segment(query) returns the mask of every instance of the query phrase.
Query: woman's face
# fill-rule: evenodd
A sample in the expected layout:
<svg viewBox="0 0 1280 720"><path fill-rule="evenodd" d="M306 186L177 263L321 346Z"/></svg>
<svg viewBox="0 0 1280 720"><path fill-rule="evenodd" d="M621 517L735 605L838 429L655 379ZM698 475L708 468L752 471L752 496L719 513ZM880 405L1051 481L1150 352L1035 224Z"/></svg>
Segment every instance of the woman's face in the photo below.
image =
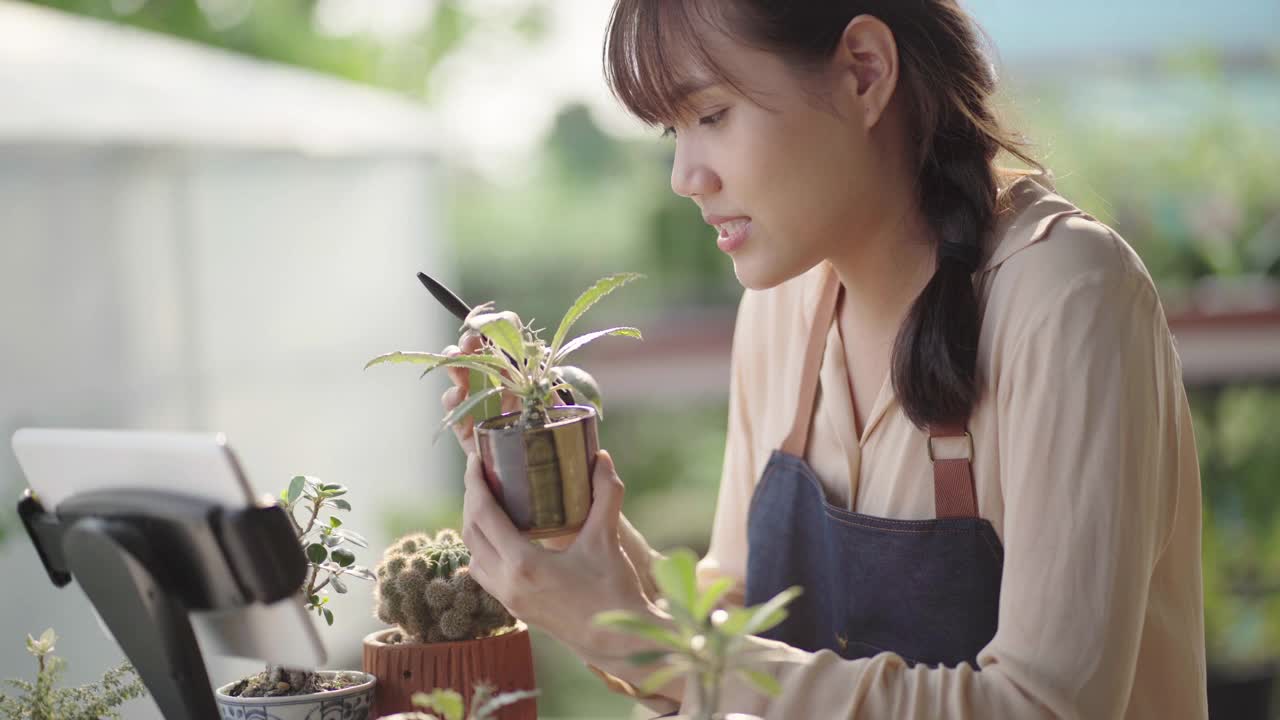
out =
<svg viewBox="0 0 1280 720"><path fill-rule="evenodd" d="M881 200L876 180L880 157L861 123L846 119L860 116L841 80L808 79L803 87L795 74L777 55L745 47L720 36L708 46L716 59L758 102L747 99L725 84L710 86L689 97L697 116L676 125L675 155L671 178L672 191L693 200L711 224L720 224L718 246L732 258L737 278L747 288L764 290L801 274L838 251L843 252L869 229L866 222ZM830 107L819 105L812 91L827 89ZM687 75L693 87L709 76L695 71Z"/></svg>

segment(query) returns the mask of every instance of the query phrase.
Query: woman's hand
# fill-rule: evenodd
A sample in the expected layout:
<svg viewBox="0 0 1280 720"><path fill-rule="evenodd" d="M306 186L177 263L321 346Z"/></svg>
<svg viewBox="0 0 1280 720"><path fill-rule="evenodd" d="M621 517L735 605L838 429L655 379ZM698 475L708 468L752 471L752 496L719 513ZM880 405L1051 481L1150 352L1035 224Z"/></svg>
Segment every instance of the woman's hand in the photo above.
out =
<svg viewBox="0 0 1280 720"><path fill-rule="evenodd" d="M589 620L597 612L612 609L640 610L648 607L640 576L622 548L619 534L624 486L607 451L598 452L593 473L593 503L583 528L561 552L534 544L520 533L492 496L484 480L478 457L472 452L467 458L462 535L471 553L471 573L480 584L518 618L544 630L583 657L591 657L603 648L597 647L601 634Z"/></svg>

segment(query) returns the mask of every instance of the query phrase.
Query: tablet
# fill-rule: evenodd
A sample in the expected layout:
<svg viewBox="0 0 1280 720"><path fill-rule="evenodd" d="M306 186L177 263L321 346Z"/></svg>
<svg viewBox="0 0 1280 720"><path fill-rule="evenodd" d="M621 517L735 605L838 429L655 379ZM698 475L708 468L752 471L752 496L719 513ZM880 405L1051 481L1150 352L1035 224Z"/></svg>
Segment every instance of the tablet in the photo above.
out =
<svg viewBox="0 0 1280 720"><path fill-rule="evenodd" d="M223 434L179 433L133 431L22 428L12 438L14 452L30 487L46 509L56 513L59 504L74 494L85 491L127 489L175 491L213 501L235 510L255 505L255 497ZM192 626L203 653L255 659L294 667L319 668L327 658L321 639L300 595L268 605L256 603L229 611L190 611Z"/></svg>

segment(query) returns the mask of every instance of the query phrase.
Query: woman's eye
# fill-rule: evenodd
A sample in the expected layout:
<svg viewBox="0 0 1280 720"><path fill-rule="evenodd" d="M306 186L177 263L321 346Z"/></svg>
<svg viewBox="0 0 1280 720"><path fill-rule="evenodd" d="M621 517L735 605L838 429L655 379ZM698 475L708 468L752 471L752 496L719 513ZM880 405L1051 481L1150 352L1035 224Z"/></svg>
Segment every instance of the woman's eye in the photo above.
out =
<svg viewBox="0 0 1280 720"><path fill-rule="evenodd" d="M698 122L702 125L712 126L717 124L720 122L727 111L723 110L712 115L701 118Z"/></svg>
<svg viewBox="0 0 1280 720"><path fill-rule="evenodd" d="M714 126L720 123L727 112L727 109L699 119L699 125L708 126ZM669 126L664 128L661 138L672 138L677 137L677 130L673 127Z"/></svg>

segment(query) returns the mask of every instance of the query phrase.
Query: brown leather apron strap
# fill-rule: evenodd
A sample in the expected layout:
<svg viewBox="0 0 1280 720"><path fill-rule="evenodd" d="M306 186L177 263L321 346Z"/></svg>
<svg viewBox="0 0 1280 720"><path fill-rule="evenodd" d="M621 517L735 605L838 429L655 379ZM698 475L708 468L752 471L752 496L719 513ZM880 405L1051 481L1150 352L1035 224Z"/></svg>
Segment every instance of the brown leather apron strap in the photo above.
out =
<svg viewBox="0 0 1280 720"><path fill-rule="evenodd" d="M828 266L825 276L809 334L795 413L791 430L781 447L781 451L802 459L806 452L810 425L812 418L820 372L826 341L835 312L841 288L838 276Z"/></svg>
<svg viewBox="0 0 1280 720"><path fill-rule="evenodd" d="M973 445L972 437L963 423L951 425L934 425L929 428L930 434L927 441L929 457L933 465L935 492L935 512L937 518L978 518L975 484L972 471ZM946 459L937 457L934 440L943 438L963 438L967 440L967 456Z"/></svg>

